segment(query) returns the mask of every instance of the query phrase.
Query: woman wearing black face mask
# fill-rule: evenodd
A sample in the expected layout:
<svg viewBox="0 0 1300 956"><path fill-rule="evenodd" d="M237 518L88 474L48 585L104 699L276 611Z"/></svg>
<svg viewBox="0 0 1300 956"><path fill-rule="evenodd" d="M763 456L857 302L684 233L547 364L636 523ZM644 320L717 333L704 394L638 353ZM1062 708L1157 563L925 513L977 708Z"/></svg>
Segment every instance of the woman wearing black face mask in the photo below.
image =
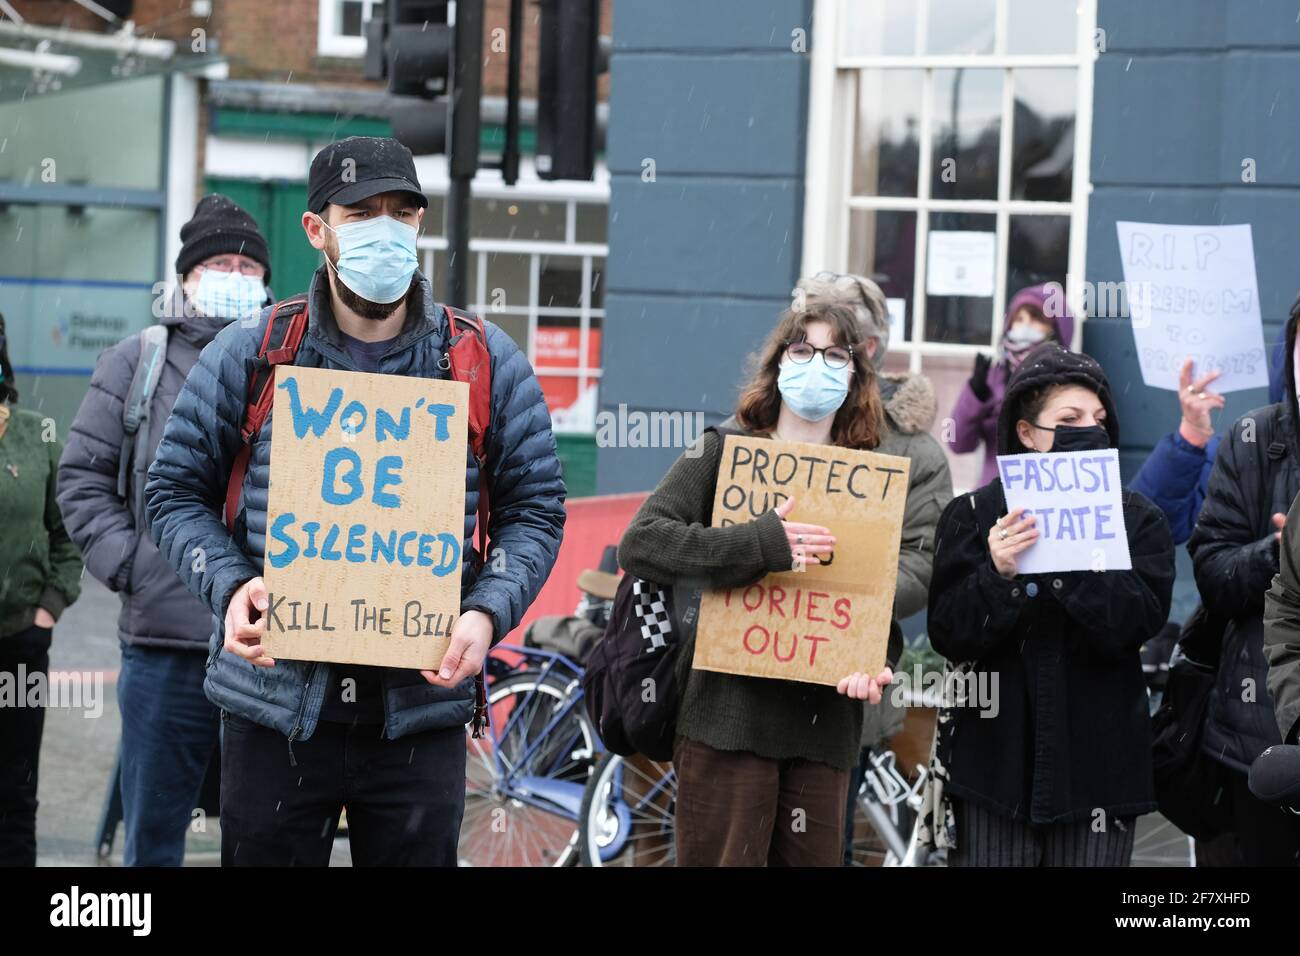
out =
<svg viewBox="0 0 1300 956"><path fill-rule="evenodd" d="M949 850L949 865L1054 866L1127 865L1132 854L1135 818L1154 809L1147 698L1138 647L1163 626L1168 614L1175 571L1173 547L1165 517L1149 500L1131 491L1123 494L1123 513L1132 560L1132 570L1020 574L1018 557L1039 539L1034 517L1007 511L1000 478L952 501L939 521L929 608L930 641L954 664L970 666L966 687L980 690L966 706L955 706L941 726L938 754L955 823L956 847ZM1118 429L1106 375L1092 358L1049 344L1035 350L1010 380L998 427L999 451L1002 455L1103 449L1117 445Z"/></svg>

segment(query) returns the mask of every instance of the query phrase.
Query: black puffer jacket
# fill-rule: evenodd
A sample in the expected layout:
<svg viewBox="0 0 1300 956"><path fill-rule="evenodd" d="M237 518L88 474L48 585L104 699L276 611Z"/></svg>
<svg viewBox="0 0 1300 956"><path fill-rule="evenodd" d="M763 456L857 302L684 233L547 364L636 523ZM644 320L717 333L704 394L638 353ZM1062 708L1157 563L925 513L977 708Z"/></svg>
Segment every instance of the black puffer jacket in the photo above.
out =
<svg viewBox="0 0 1300 956"><path fill-rule="evenodd" d="M929 634L933 647L954 663L973 663L972 675L993 697L981 706L954 707L952 734L945 739L940 759L948 768L950 793L1005 815L1042 824L1088 819L1100 809L1109 817L1137 816L1154 809L1149 712L1139 653L1139 646L1162 628L1168 616L1175 572L1173 546L1165 516L1147 499L1134 491L1123 494L1123 511L1133 569L1001 576L992 563L987 542L989 530L1007 510L1000 478L977 491L952 500L939 521L929 608ZM1112 447L1118 442L1118 429L1106 379L1093 359L1056 348L1030 355L1009 384L999 429L1001 454L1023 453L1013 428L1023 396L1044 384L1081 384L1094 390L1105 405Z"/></svg>
<svg viewBox="0 0 1300 956"><path fill-rule="evenodd" d="M1294 353L1296 322L1295 312L1287 326L1286 401L1255 410L1237 420L1219 444L1204 503L1188 546L1203 604L1226 622L1218 677L1207 708L1203 747L1213 758L1243 773L1265 748L1282 741L1267 684L1268 667L1263 648L1264 598L1280 568L1272 514L1287 514L1300 488L1300 456L1297 443Z"/></svg>

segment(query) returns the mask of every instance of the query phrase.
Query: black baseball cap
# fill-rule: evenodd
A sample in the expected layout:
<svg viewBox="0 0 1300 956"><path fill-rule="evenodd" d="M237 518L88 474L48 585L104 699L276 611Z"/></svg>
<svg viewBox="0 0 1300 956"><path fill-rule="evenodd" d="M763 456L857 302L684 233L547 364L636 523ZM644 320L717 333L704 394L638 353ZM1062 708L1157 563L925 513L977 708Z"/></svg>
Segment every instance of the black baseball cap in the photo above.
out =
<svg viewBox="0 0 1300 956"><path fill-rule="evenodd" d="M419 184L411 151L394 138L353 136L333 143L320 150L311 163L308 185L308 207L311 212L321 215L327 204L350 205L383 192L404 191L413 194L421 208L427 207L428 202Z"/></svg>

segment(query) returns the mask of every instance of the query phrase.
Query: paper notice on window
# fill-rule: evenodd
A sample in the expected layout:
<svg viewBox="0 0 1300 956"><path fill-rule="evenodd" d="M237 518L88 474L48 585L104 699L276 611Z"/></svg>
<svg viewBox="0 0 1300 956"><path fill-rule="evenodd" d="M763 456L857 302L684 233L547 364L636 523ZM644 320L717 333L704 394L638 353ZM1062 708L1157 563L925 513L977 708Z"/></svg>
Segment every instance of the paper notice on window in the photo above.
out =
<svg viewBox="0 0 1300 956"><path fill-rule="evenodd" d="M1124 292L1143 378L1148 386L1177 391L1183 360L1192 358L1197 378L1217 369L1223 374L1211 387L1219 393L1263 387L1268 385L1268 364L1262 327L1250 225L1200 226L1121 222L1117 226L1125 284Z"/></svg>
<svg viewBox="0 0 1300 956"><path fill-rule="evenodd" d="M991 232L951 231L938 231L929 233L929 244L927 270L927 294L935 296L993 297L994 285L996 250L996 234Z"/></svg>
<svg viewBox="0 0 1300 956"><path fill-rule="evenodd" d="M906 298L887 298L886 302L888 315L891 347L895 347L902 344L906 339L905 330Z"/></svg>

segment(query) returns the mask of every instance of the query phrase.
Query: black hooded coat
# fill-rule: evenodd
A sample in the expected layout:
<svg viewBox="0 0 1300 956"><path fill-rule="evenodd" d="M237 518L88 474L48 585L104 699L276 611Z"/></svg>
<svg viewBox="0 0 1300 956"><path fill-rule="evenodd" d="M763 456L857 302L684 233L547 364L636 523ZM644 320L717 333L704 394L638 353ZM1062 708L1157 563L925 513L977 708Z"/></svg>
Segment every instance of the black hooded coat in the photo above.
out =
<svg viewBox="0 0 1300 956"><path fill-rule="evenodd" d="M1300 487L1300 453L1298 449L1294 351L1299 310L1294 306L1286 330L1285 401L1256 409L1239 418L1219 443L1204 502L1188 545L1202 602L1213 616L1226 623L1217 680L1208 702L1202 746L1215 760L1243 773L1265 748L1282 740L1268 685L1269 668L1264 651L1264 599L1279 569L1279 548L1272 515L1288 513Z"/></svg>
<svg viewBox="0 0 1300 956"><path fill-rule="evenodd" d="M951 661L973 664L971 687L988 691L971 705L954 707L950 733L941 742L941 758L949 773L950 793L1004 815L1039 824L1087 820L1106 826L1155 809L1148 700L1139 657L1139 646L1162 628L1168 616L1175 570L1173 545L1165 517L1148 499L1135 492L1123 492L1123 512L1133 569L1000 576L987 548L990 529L1007 511L1000 478L975 491L952 500L939 521L929 607L931 645ZM1083 385L1098 395L1105 408L1111 448L1118 444L1118 427L1109 385L1099 365L1090 357L1046 344L1033 352L1009 382L998 427L1000 454L1025 454L1015 430L1026 395L1046 385Z"/></svg>

